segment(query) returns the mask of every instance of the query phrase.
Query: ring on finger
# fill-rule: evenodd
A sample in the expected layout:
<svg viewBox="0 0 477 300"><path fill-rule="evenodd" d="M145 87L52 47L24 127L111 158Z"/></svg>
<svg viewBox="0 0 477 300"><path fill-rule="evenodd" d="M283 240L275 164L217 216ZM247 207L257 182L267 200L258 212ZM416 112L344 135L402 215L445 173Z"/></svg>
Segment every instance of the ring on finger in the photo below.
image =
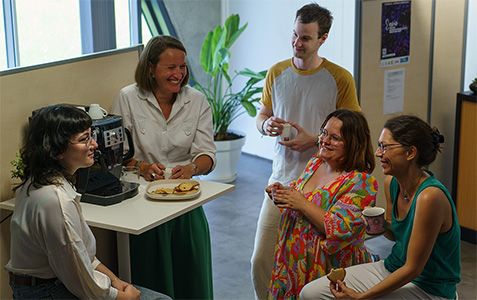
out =
<svg viewBox="0 0 477 300"><path fill-rule="evenodd" d="M154 173L152 173L151 176L154 180L156 176L156 174Z"/></svg>

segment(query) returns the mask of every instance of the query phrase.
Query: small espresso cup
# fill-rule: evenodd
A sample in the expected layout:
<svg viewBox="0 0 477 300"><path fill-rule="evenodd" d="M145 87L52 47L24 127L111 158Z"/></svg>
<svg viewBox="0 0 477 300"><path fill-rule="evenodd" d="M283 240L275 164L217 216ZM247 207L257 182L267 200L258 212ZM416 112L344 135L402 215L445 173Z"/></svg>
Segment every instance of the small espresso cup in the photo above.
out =
<svg viewBox="0 0 477 300"><path fill-rule="evenodd" d="M382 234L385 230L385 216L384 218L385 209L380 207L368 207L364 209L362 213L364 217L366 224L366 230L367 234L373 235Z"/></svg>
<svg viewBox="0 0 477 300"><path fill-rule="evenodd" d="M164 180L165 179L169 179L172 175L172 168L170 167L166 167L163 171Z"/></svg>
<svg viewBox="0 0 477 300"><path fill-rule="evenodd" d="M108 115L107 111L98 104L90 104L89 108L88 113L92 119L101 119Z"/></svg>
<svg viewBox="0 0 477 300"><path fill-rule="evenodd" d="M291 138L291 133L292 125L288 123L284 123L286 124L283 124L283 128L282 130L281 137L282 141L289 141Z"/></svg>

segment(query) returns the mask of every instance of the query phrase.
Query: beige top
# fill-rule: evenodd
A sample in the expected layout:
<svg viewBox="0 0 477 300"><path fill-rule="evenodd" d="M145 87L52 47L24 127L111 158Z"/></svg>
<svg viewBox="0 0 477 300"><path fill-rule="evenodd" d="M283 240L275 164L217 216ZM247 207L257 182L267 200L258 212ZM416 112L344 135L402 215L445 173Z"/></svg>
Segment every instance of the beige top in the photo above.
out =
<svg viewBox="0 0 477 300"><path fill-rule="evenodd" d="M11 257L5 269L17 274L24 274L40 278L52 278L56 277L66 286L68 290L81 299L116 299L118 290L111 286L110 278L104 274L94 269L101 263L95 256L96 250L96 244L95 239L90 229L84 220L79 202L79 197L74 188L66 179L62 179L62 185L58 186L52 185L42 187L38 189L31 188L28 196L26 192L28 183L16 192L16 205L11 221Z"/></svg>

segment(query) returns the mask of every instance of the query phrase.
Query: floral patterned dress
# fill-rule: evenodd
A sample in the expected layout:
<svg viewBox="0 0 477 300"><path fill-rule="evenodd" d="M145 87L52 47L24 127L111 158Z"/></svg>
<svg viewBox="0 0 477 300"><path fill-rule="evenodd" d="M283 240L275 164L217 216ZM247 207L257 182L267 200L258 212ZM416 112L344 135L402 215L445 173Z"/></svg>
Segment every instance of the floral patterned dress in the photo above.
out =
<svg viewBox="0 0 477 300"><path fill-rule="evenodd" d="M333 181L308 193L304 194L305 198L326 211L324 225L326 233L321 233L301 212L290 209L284 209L280 220L278 242L275 248L275 261L269 288L268 297L272 299L296 299L304 285L328 273L331 268L346 267L371 261L371 256L364 245L365 225L361 213L365 206L374 205L377 191L377 182L374 177L364 172L352 171L341 175ZM296 182L291 183L293 188L302 191L305 184L321 164L322 160L315 155L311 158L303 172Z"/></svg>

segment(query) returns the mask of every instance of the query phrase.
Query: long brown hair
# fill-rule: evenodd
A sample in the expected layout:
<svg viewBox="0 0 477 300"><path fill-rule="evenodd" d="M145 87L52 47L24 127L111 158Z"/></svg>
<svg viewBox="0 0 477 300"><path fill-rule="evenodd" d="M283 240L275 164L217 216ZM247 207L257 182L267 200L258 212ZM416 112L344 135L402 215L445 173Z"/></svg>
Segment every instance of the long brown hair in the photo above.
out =
<svg viewBox="0 0 477 300"><path fill-rule="evenodd" d="M370 173L374 170L375 166L375 159L374 159L369 127L366 119L362 113L345 109L339 109L329 114L326 118L321 127L323 129L330 118L335 117L342 121L342 126L340 132L344 140L345 152L345 157L341 168L345 171L349 172L355 170Z"/></svg>
<svg viewBox="0 0 477 300"><path fill-rule="evenodd" d="M180 50L187 54L186 49L180 41L171 36L157 36L150 39L145 48L142 52L135 72L135 80L137 84L142 90L151 92L155 90L157 86L155 79L153 78L150 70L156 66L159 61L159 56L166 50L170 48ZM180 86L182 87L188 83L189 75L188 69L186 75Z"/></svg>

